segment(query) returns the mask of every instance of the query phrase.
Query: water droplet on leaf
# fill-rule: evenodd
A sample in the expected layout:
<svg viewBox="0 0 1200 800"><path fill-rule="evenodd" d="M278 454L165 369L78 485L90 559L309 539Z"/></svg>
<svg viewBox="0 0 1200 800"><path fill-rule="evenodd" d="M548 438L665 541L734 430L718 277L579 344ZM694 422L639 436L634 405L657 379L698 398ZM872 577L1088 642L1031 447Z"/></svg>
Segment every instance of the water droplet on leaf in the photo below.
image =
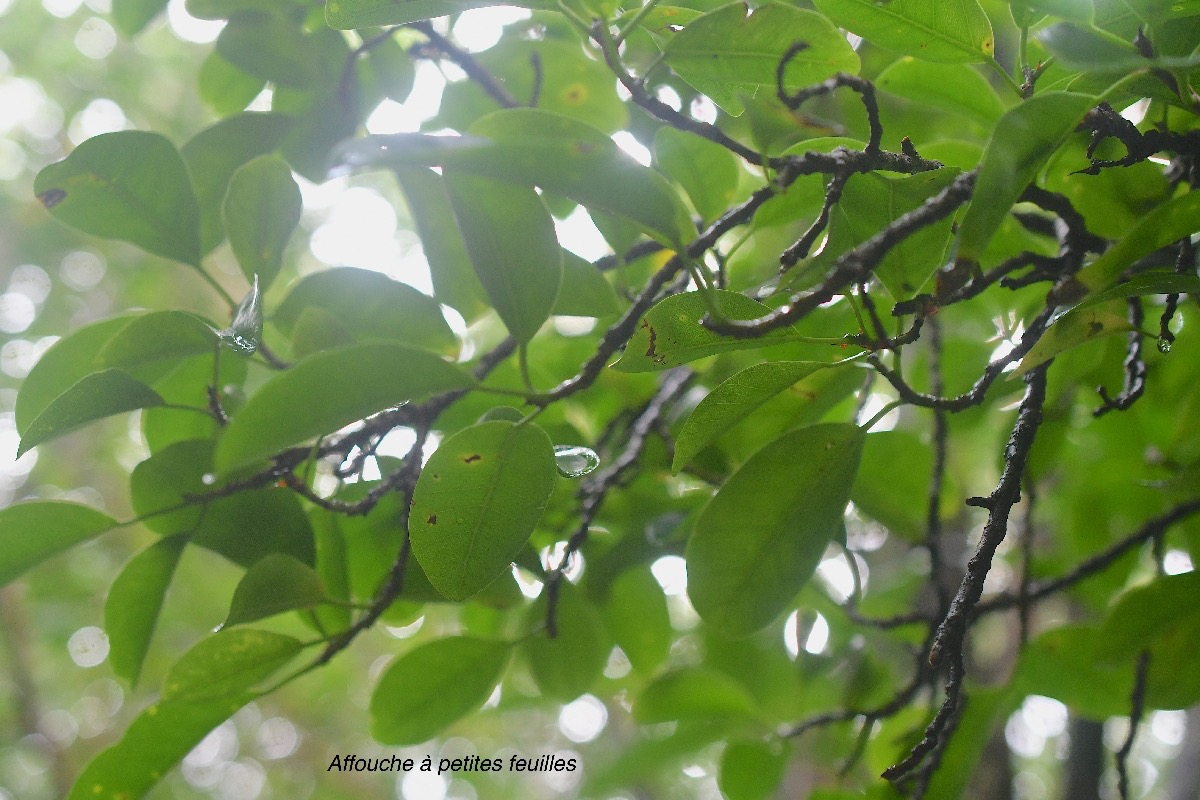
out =
<svg viewBox="0 0 1200 800"><path fill-rule="evenodd" d="M1157 340L1157 348L1160 353L1166 354L1171 351L1172 344L1170 340L1164 337Z"/></svg>
<svg viewBox="0 0 1200 800"><path fill-rule="evenodd" d="M574 478L580 477L593 471L600 465L600 457L588 447L568 445L556 445L554 449L557 469L563 477Z"/></svg>
<svg viewBox="0 0 1200 800"><path fill-rule="evenodd" d="M210 486L214 484L216 480L216 475L212 473L206 473L201 477L201 481L205 486Z"/></svg>

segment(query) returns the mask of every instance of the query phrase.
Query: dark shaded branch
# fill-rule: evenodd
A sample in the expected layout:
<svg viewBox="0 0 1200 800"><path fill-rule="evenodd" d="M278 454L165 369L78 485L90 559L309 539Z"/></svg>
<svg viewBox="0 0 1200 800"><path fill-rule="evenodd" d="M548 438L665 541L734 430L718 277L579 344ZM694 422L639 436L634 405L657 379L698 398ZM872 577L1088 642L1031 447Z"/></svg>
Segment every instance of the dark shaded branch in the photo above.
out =
<svg viewBox="0 0 1200 800"><path fill-rule="evenodd" d="M945 701L919 743L906 758L882 773L885 778L896 781L911 773L921 762L930 759L922 773L930 775L929 763L935 764L948 740L949 728L961 712L963 700L964 658L964 639L996 551L1006 534L1011 510L1019 500L1026 463L1042 419L1042 410L1045 400L1047 362L1026 375L1027 389L1005 451L1004 467L998 485L987 498L969 498L968 504L986 508L989 513L976 552L968 563L966 572L930 647L929 662L934 668L946 664L948 673Z"/></svg>
<svg viewBox="0 0 1200 800"><path fill-rule="evenodd" d="M1200 497L1180 504L1161 515L1150 520L1128 537L1083 562L1070 572L1058 577L1035 584L1027 593L1027 600L1035 602L1072 586L1107 569L1132 550L1150 541L1161 538L1170 527L1200 511ZM977 616L1018 606L1020 599L1018 595L1002 594L979 603L973 612Z"/></svg>
<svg viewBox="0 0 1200 800"><path fill-rule="evenodd" d="M428 39L428 45L457 66L473 81L479 85L496 103L505 108L513 108L522 106L501 83L498 79L487 70L470 54L460 48L434 29L430 21L424 20L417 22L409 23L408 27L419 32ZM416 55L424 57L423 46L419 45L416 49Z"/></svg>
<svg viewBox="0 0 1200 800"><path fill-rule="evenodd" d="M1146 386L1147 368L1142 355L1142 335L1140 331L1143 320L1143 312L1141 298L1131 296L1128 300L1128 317L1133 330L1128 334L1127 345L1127 353L1123 363L1124 381L1121 392L1115 397L1111 397L1104 386L1097 387L1097 391L1102 401L1102 405L1092 412L1094 417L1099 417L1112 410L1127 410L1143 395Z"/></svg>
<svg viewBox="0 0 1200 800"><path fill-rule="evenodd" d="M568 539L559 563L549 571L545 585L547 600L546 630L549 638L557 636L557 602L565 571L572 557L586 542L590 528L609 492L623 483L639 459L651 434L657 431L665 411L686 389L695 375L690 369L679 367L662 374L657 392L635 417L629 429L624 447L615 459L585 478L578 492L580 503L579 522L574 532Z"/></svg>
<svg viewBox="0 0 1200 800"><path fill-rule="evenodd" d="M777 96L783 104L793 111L809 99L826 94L832 94L837 88L847 87L859 94L866 111L870 133L865 152L870 154L879 152L883 132L879 116L879 111L874 85L869 81L854 75L840 72L821 83L800 89L790 95L785 88L785 74L787 66L794 58L810 46L807 42L799 41L791 45L779 62L776 73L776 84ZM912 152L905 155L915 155L915 148Z"/></svg>
<svg viewBox="0 0 1200 800"><path fill-rule="evenodd" d="M1134 684L1131 694L1131 707L1128 732L1124 742L1115 755L1116 770L1118 777L1118 791L1122 800L1130 800L1127 764L1144 711L1144 704L1147 676L1150 658L1150 650L1143 650L1139 655L1135 673Z"/></svg>
<svg viewBox="0 0 1200 800"><path fill-rule="evenodd" d="M753 338L792 324L845 290L848 286L866 281L878 265L895 246L916 232L946 217L968 199L976 174L969 172L959 176L949 185L919 208L901 216L873 237L841 255L824 281L809 293L793 295L787 304L772 312L754 320L723 320L705 319L705 326L718 333L739 338Z"/></svg>

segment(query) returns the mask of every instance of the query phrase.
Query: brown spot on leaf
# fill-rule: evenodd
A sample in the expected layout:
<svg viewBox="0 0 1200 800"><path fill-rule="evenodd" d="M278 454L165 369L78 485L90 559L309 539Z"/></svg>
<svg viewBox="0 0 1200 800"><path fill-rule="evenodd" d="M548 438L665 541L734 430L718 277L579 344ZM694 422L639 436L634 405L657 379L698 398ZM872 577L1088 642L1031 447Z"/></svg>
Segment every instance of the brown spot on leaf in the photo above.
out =
<svg viewBox="0 0 1200 800"><path fill-rule="evenodd" d="M67 192L60 188L51 188L37 195L39 200L47 210L51 209L63 201L67 196Z"/></svg>
<svg viewBox="0 0 1200 800"><path fill-rule="evenodd" d="M479 454L473 454L468 456L463 459L464 463L468 464L473 463L482 459L482 456Z"/></svg>
<svg viewBox="0 0 1200 800"><path fill-rule="evenodd" d="M657 335L655 329L647 323L642 324L648 329L649 341L649 346L645 354L646 357L653 358L656 356L656 343Z"/></svg>
<svg viewBox="0 0 1200 800"><path fill-rule="evenodd" d="M1103 331L1105 326L1102 322L1095 320L1089 323L1089 335L1093 336L1099 334Z"/></svg>
<svg viewBox="0 0 1200 800"><path fill-rule="evenodd" d="M432 525L437 525L437 518L436 514L432 514L427 517L427 524Z"/></svg>

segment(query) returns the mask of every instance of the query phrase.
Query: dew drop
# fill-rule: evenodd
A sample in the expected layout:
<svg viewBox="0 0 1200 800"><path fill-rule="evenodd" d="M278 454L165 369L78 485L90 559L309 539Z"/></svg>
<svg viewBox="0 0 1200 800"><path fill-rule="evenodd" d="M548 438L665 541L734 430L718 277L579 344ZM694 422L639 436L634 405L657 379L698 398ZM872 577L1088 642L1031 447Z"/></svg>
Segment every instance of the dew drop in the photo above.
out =
<svg viewBox="0 0 1200 800"><path fill-rule="evenodd" d="M1172 344L1170 340L1164 337L1157 340L1157 348L1160 353L1166 354L1171 351Z"/></svg>
<svg viewBox="0 0 1200 800"><path fill-rule="evenodd" d="M210 486L214 484L216 480L216 477L214 473L206 473L201 477L201 481L205 486Z"/></svg>
<svg viewBox="0 0 1200 800"><path fill-rule="evenodd" d="M600 457L588 447L568 445L556 445L554 449L557 469L563 477L574 478L580 477L593 471L600 465Z"/></svg>

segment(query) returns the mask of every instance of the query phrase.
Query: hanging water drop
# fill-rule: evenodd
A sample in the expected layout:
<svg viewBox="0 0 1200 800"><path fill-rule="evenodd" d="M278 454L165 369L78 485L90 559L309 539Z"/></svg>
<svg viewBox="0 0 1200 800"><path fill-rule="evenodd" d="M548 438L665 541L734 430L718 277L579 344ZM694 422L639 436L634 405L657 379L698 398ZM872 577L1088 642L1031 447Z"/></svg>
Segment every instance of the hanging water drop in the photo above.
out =
<svg viewBox="0 0 1200 800"><path fill-rule="evenodd" d="M1167 337L1162 337L1157 340L1157 348L1160 353L1166 354L1171 351L1172 343Z"/></svg>
<svg viewBox="0 0 1200 800"><path fill-rule="evenodd" d="M580 477L593 471L600 465L600 458L594 451L587 447L570 445L556 445L554 449L556 464L558 471L563 477L574 478Z"/></svg>
<svg viewBox="0 0 1200 800"><path fill-rule="evenodd" d="M213 473L206 473L201 476L201 481L204 485L209 486L215 484L216 480L216 475Z"/></svg>

